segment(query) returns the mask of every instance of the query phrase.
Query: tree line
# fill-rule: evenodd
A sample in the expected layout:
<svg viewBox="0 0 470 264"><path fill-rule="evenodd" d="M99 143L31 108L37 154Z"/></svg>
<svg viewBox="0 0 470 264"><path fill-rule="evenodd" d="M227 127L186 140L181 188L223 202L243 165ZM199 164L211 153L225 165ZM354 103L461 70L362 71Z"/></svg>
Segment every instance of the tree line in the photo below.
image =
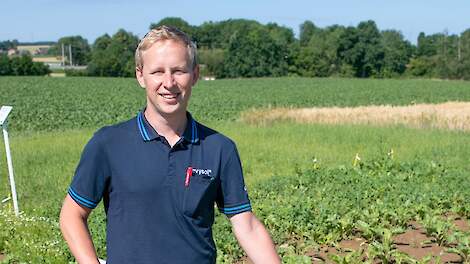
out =
<svg viewBox="0 0 470 264"><path fill-rule="evenodd" d="M356 26L347 26L336 25L320 28L310 21L306 21L300 25L300 33L297 39L292 29L274 23L262 24L254 20L232 19L216 22L206 22L198 26L191 25L179 17L167 17L156 23L152 23L149 28L164 25L176 26L189 34L198 46L198 58L203 75L209 75L219 78L292 76L323 77L336 76L340 77L379 78L414 77L456 79L470 79L470 28L459 35L450 35L446 32L427 35L420 32L416 45L409 43L398 30L379 30L375 22L371 20L361 22ZM82 36L72 36L61 38L50 52L59 55L62 44L72 46L74 62L83 65L88 65L86 72L76 72L75 74L95 76L110 76L129 77L134 75L134 52L139 40L137 36L121 28L112 36L105 34L97 38L91 46Z"/></svg>
<svg viewBox="0 0 470 264"><path fill-rule="evenodd" d="M23 76L26 75L36 75L41 76L46 75L50 73L49 67L44 64L40 62L33 62L33 61L30 55L17 56L10 58L5 54L0 54L0 76L5 75Z"/></svg>

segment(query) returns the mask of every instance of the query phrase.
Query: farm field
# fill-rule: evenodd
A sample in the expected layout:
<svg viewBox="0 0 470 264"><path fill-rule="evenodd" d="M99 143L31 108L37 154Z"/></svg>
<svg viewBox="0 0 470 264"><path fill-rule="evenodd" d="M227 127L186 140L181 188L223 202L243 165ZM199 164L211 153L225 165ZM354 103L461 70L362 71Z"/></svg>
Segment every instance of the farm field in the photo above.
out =
<svg viewBox="0 0 470 264"><path fill-rule="evenodd" d="M375 105L405 105L423 103L440 103L450 101L470 101L470 83L462 81L418 80L380 80L334 79L286 78L263 78L259 79L242 79L207 81L200 81L193 90L193 99L190 104L190 110L194 117L203 122L209 121L238 120L240 112L254 108L283 107L315 107ZM59 79L40 77L0 77L0 102L16 107L12 117L16 122L11 124L11 129L15 131L60 130L78 128L94 128L124 120L134 115L145 103L143 91L134 79L127 78L67 78Z"/></svg>
<svg viewBox="0 0 470 264"><path fill-rule="evenodd" d="M414 263L410 257L401 253L406 246L415 250L432 248L439 251L433 261L443 261L452 257L459 262L468 261L469 235L468 231L470 184L468 177L470 162L469 138L466 132L429 129L415 129L402 126L386 126L306 124L282 121L261 125L248 124L238 118L242 112L253 108L378 105L382 104L405 105L412 103L438 103L450 101L470 101L470 83L426 80L363 80L282 78L278 79L227 80L200 83L194 90L191 110L196 119L205 122L235 140L239 149L254 210L271 232L285 263L309 263L323 260L344 263L357 263L368 261ZM0 103L15 105L11 123L12 148L21 208L24 213L19 220L12 216L7 204L0 208L0 251L6 255L5 263L67 263L73 260L60 236L57 223L59 210L83 146L97 127L132 117L143 104L143 93L132 79L69 78L61 79L35 78L0 78ZM243 255L232 235L228 221L218 214L214 228L219 263L232 263L242 259ZM90 226L100 255L104 257L104 214L99 207L92 215ZM0 157L0 195L7 193L5 159L2 151ZM399 241L406 232L417 231L426 238L412 245ZM344 242L361 241L355 251L344 252Z"/></svg>

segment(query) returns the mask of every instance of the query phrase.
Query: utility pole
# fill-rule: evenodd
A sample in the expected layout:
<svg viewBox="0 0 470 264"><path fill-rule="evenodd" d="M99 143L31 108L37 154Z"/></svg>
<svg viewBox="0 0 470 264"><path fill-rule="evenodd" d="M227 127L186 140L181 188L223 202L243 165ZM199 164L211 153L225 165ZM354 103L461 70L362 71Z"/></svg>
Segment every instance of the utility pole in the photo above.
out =
<svg viewBox="0 0 470 264"><path fill-rule="evenodd" d="M460 63L461 59L461 36L458 36L458 60Z"/></svg>
<svg viewBox="0 0 470 264"><path fill-rule="evenodd" d="M72 57L72 49L70 44L69 46L69 52L70 66L74 65L73 64Z"/></svg>
<svg viewBox="0 0 470 264"><path fill-rule="evenodd" d="M63 42L61 46L62 50L62 65L65 70L65 48Z"/></svg>

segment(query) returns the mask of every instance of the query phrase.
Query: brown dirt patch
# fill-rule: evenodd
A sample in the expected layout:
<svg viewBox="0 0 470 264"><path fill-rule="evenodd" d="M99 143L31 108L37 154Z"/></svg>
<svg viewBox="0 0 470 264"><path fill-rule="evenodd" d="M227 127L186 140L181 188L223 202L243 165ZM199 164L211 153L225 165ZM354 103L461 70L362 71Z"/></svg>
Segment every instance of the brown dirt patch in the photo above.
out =
<svg viewBox="0 0 470 264"><path fill-rule="evenodd" d="M245 256L246 257L244 257L238 261L233 264L253 264L253 262L249 258Z"/></svg>
<svg viewBox="0 0 470 264"><path fill-rule="evenodd" d="M5 259L5 255L4 255L0 253L0 262L4 260Z"/></svg>
<svg viewBox="0 0 470 264"><path fill-rule="evenodd" d="M348 250L352 250L356 251L361 249L365 249L367 245L366 242L366 240L362 238L353 238L355 239L346 240L342 240L338 245L340 248Z"/></svg>
<svg viewBox="0 0 470 264"><path fill-rule="evenodd" d="M403 253L407 254L411 257L417 260L422 260L426 257L431 257L430 263L462 263L462 259L459 255L447 252L447 248L434 243L432 237L427 236L425 231L421 224L416 221L410 221L408 224L409 229L404 233L393 236L393 248ZM306 253L307 256L311 257L313 263L334 263L329 257L329 255L335 255L344 256L353 250L354 251L358 251L362 250L363 254L361 256L362 260L367 260L367 255L366 253L369 245L365 239L361 238L354 238L347 240L343 240L338 243L336 247L328 246L322 246L318 249ZM468 230L468 222L460 217L452 217L454 223L458 229L463 231ZM449 245L450 248L456 245ZM373 261L379 263L380 261Z"/></svg>
<svg viewBox="0 0 470 264"><path fill-rule="evenodd" d="M415 259L421 260L427 256L431 255L434 262L440 259L440 263L461 263L462 261L460 256L456 254L447 253L445 248L440 246L436 244L430 244L423 247L414 248L412 247L401 245L397 245L398 250L407 254Z"/></svg>
<svg viewBox="0 0 470 264"><path fill-rule="evenodd" d="M277 121L287 120L302 123L346 124L398 125L397 124L418 128L433 128L457 130L470 131L470 102L448 102L440 104L418 104L406 106L371 106L349 107L341 108L337 107L323 108L302 108L298 109L280 108L257 110L252 110L242 113L241 120L247 123L259 125L268 124Z"/></svg>
<svg viewBox="0 0 470 264"><path fill-rule="evenodd" d="M418 248L422 247L425 243L425 242L430 240L430 238L423 234L421 230L408 230L407 232L394 236L393 240L396 245L403 245L408 246L411 248Z"/></svg>
<svg viewBox="0 0 470 264"><path fill-rule="evenodd" d="M469 222L463 219L457 219L456 221L455 219L453 223L457 229L461 231L466 232L470 230Z"/></svg>

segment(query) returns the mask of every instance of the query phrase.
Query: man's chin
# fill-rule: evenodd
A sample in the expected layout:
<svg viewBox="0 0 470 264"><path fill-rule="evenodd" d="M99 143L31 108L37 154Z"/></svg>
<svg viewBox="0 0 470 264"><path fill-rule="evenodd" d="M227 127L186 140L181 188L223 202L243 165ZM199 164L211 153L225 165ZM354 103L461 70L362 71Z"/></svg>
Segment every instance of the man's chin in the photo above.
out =
<svg viewBox="0 0 470 264"><path fill-rule="evenodd" d="M162 108L158 109L158 113L162 116L167 117L172 117L181 116L185 115L186 111L185 109L178 107L173 108L169 107L164 107L166 108Z"/></svg>

